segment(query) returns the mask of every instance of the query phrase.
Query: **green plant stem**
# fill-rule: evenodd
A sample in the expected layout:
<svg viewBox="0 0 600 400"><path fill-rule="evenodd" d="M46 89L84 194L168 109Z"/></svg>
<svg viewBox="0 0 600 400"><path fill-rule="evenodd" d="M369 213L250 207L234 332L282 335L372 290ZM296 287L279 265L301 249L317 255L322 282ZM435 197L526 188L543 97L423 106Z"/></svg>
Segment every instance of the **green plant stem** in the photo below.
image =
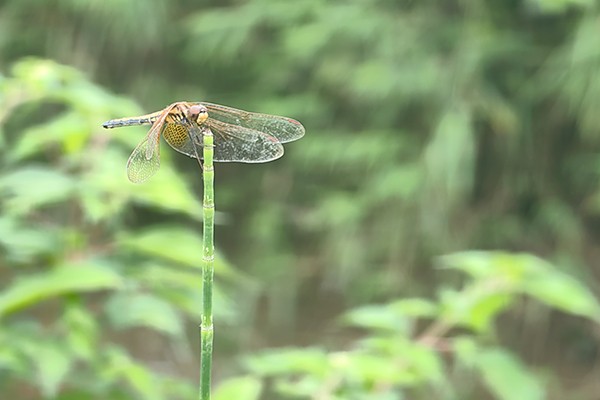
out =
<svg viewBox="0 0 600 400"><path fill-rule="evenodd" d="M201 355L200 378L200 400L210 400L213 339L214 331L213 324L212 303L214 264L214 217L215 213L214 196L214 184L213 149L214 148L213 135L208 127L202 127L203 164L202 162L204 191L203 198L203 264L202 268L203 282L203 302L201 322Z"/></svg>

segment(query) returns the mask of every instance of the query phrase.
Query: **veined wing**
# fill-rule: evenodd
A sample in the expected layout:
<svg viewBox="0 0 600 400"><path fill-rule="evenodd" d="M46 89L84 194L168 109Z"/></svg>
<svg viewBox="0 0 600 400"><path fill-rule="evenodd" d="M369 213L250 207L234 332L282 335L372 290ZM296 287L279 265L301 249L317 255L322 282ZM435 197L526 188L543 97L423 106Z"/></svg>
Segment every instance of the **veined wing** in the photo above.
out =
<svg viewBox="0 0 600 400"><path fill-rule="evenodd" d="M279 142L284 143L296 140L304 136L305 131L303 126L297 121L290 118L279 116L249 112L229 107L211 103L201 102L208 110L209 118L227 124L240 126L258 132L262 132L269 136L276 138Z"/></svg>
<svg viewBox="0 0 600 400"><path fill-rule="evenodd" d="M138 144L130 156L127 163L127 174L130 181L136 183L141 183L145 181L158 171L160 167L160 135L166 126L165 121L174 105L170 105L159 114L145 138L140 144Z"/></svg>
<svg viewBox="0 0 600 400"><path fill-rule="evenodd" d="M235 126L209 118L206 124L213 133L214 137L214 162L232 162L259 163L271 161L281 157L284 151L282 144L275 138L267 134L240 126ZM196 138L196 146L190 134L202 135L200 129L195 130L183 124L167 123L162 134L169 145L178 152L197 159L197 154L202 158L202 137Z"/></svg>
<svg viewBox="0 0 600 400"><path fill-rule="evenodd" d="M130 156L127 163L127 175L129 180L134 183L141 183L147 180L159 170L160 166L160 147L157 140L155 143L151 137L147 136L134 150ZM150 153L150 158L146 157Z"/></svg>
<svg viewBox="0 0 600 400"><path fill-rule="evenodd" d="M214 133L214 161L225 162L230 162L259 163L271 161L281 157L284 152L283 146L278 139L266 133L257 131L243 126L231 125L209 117L207 124L209 128Z"/></svg>

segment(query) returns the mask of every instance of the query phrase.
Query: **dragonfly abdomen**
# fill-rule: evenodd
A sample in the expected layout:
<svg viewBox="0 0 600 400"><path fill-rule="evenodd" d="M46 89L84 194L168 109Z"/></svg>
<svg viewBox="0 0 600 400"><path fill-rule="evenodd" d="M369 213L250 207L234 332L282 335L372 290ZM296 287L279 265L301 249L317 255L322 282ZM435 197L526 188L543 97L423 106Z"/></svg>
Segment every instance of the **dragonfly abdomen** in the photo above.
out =
<svg viewBox="0 0 600 400"><path fill-rule="evenodd" d="M148 118L128 118L116 119L105 122L102 126L105 128L109 129L126 126L143 125L147 125L152 124L156 121L156 117L152 117Z"/></svg>

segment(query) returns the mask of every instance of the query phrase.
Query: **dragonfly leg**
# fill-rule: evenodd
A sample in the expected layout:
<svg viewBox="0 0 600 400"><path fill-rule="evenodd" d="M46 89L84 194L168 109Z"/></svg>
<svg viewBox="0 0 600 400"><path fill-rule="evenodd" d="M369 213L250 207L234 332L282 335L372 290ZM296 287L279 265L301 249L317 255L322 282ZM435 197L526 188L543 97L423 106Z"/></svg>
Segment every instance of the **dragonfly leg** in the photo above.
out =
<svg viewBox="0 0 600 400"><path fill-rule="evenodd" d="M212 162L210 163L210 167L207 167L204 162L204 148L206 147L214 150L214 144L211 140L211 144L207 146L204 142L204 136L208 135L211 136L213 135L209 128L205 125L198 127L197 125L189 130L189 134L192 140L193 145L195 154L198 161L203 172L209 171L213 171Z"/></svg>

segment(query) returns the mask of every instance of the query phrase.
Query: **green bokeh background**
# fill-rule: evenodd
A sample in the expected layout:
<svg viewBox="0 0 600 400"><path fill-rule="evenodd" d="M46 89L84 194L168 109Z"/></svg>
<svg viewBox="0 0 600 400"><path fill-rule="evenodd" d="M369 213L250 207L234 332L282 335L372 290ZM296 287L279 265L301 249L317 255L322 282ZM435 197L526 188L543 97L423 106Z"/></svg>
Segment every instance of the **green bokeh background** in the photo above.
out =
<svg viewBox="0 0 600 400"><path fill-rule="evenodd" d="M216 199L215 386L218 399L294 398L345 399L597 399L600 392L598 309L600 214L600 2L592 0L347 0L252 0L244 1L140 0L1 0L0 13L0 390L3 399L190 399L196 396L201 275L201 175L196 162L162 146L162 169L145 185L130 184L125 175L126 158L148 129L139 127L105 131L102 121L159 110L176 100L207 101L247 110L292 117L302 122L308 134L300 141L287 144L284 158L264 165L216 164ZM364 338L383 340L379 329L399 333L375 356L354 353ZM408 375L389 375L400 368L391 344L401 356L423 362ZM399 298L428 299L425 308L394 307ZM445 345L419 347L432 335ZM292 377L283 384L273 377Z"/></svg>

